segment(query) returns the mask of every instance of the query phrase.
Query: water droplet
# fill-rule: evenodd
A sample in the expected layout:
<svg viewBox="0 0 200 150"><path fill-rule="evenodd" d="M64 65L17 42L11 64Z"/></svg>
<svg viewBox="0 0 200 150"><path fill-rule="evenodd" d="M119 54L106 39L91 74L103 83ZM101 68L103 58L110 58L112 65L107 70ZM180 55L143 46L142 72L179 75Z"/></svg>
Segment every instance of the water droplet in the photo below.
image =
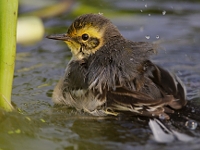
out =
<svg viewBox="0 0 200 150"><path fill-rule="evenodd" d="M140 12L143 12L143 10L140 10Z"/></svg>
<svg viewBox="0 0 200 150"><path fill-rule="evenodd" d="M148 16L151 16L151 14L148 14Z"/></svg>
<svg viewBox="0 0 200 150"><path fill-rule="evenodd" d="M166 115L162 114L159 114L159 119L164 120L166 119Z"/></svg>
<svg viewBox="0 0 200 150"><path fill-rule="evenodd" d="M196 124L198 123L193 120L189 120L187 121L186 121L185 125L188 129L195 130L196 129L198 124Z"/></svg>
<svg viewBox="0 0 200 150"><path fill-rule="evenodd" d="M145 36L146 39L150 39L150 36L148 35Z"/></svg>
<svg viewBox="0 0 200 150"><path fill-rule="evenodd" d="M191 112L194 113L195 113L195 108L193 106Z"/></svg>
<svg viewBox="0 0 200 150"><path fill-rule="evenodd" d="M159 39L160 38L159 35L156 35L156 39Z"/></svg>
<svg viewBox="0 0 200 150"><path fill-rule="evenodd" d="M144 72L146 69L145 65L143 68Z"/></svg>
<svg viewBox="0 0 200 150"><path fill-rule="evenodd" d="M147 4L145 4L146 9L147 8Z"/></svg>
<svg viewBox="0 0 200 150"><path fill-rule="evenodd" d="M166 13L165 9L162 13L164 16Z"/></svg>

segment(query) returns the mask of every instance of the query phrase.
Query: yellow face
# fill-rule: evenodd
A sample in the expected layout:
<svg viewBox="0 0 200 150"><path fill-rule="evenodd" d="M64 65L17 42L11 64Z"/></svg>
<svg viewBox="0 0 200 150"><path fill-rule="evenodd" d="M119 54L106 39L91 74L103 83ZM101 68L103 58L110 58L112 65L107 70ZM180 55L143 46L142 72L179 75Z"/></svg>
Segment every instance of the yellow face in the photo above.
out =
<svg viewBox="0 0 200 150"><path fill-rule="evenodd" d="M104 28L99 29L99 28L91 26L92 25L87 25L83 27L85 28L77 29L74 28L72 32L68 33L67 36L70 37L66 40L63 41L68 45L69 49L70 48L73 55L73 59L79 59L79 60L89 56L90 55L95 53L103 44L104 43L103 38Z"/></svg>
<svg viewBox="0 0 200 150"><path fill-rule="evenodd" d="M81 16L76 19L75 20L69 28L67 33L66 34L54 35L47 36L47 38L57 40L61 40L65 42L71 50L73 57L72 59L80 60L84 58L87 58L88 56L93 54L103 46L107 42L112 41L113 37L120 36L121 36L116 27L107 19L100 14L86 14Z"/></svg>

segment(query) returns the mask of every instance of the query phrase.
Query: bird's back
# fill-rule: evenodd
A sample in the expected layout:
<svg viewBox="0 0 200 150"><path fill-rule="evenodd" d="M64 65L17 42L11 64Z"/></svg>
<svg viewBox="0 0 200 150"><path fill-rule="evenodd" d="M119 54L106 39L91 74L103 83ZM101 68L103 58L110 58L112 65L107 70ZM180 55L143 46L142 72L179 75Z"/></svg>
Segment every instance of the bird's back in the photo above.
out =
<svg viewBox="0 0 200 150"><path fill-rule="evenodd" d="M169 73L169 72L154 64L149 60L149 56L155 52L155 46L152 44L144 42L133 42L122 39L115 43L115 45L107 45L98 51L88 59L88 84L90 89L103 93L106 91L107 95L107 105L114 110L121 111L130 111L137 114L147 116L163 116L168 117L165 112L174 112L169 108L175 109L179 109L183 107L186 103L186 91L183 84L178 77Z"/></svg>

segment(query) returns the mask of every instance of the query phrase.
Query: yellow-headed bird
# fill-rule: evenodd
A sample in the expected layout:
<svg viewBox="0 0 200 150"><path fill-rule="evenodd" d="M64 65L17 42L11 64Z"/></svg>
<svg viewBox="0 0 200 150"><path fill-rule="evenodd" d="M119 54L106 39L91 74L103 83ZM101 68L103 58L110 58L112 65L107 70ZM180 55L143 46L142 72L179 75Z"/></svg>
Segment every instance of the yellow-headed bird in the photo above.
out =
<svg viewBox="0 0 200 150"><path fill-rule="evenodd" d="M67 32L68 33L46 36L50 39L61 40L65 42L71 50L72 54L72 57L66 68L65 74L59 81L53 92L53 101L57 104L64 104L89 113L96 116L112 115L116 115L120 113L131 113L135 115L139 115L151 117L164 117L165 119L169 119L168 113L173 113L175 109L179 109L186 105L186 92L185 87L179 78L158 66L154 64L149 60L149 56L155 52L155 45L147 42L135 42L125 39L120 33L116 26L113 25L110 20L99 14L86 14L79 17L72 23Z"/></svg>

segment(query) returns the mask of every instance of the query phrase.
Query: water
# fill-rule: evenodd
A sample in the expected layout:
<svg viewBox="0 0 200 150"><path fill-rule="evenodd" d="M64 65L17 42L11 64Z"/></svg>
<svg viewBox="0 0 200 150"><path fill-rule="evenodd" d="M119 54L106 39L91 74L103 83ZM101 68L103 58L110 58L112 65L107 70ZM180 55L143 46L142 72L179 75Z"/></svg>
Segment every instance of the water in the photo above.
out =
<svg viewBox="0 0 200 150"><path fill-rule="evenodd" d="M150 36L148 35L145 36L146 39L150 39Z"/></svg>
<svg viewBox="0 0 200 150"><path fill-rule="evenodd" d="M189 121L186 121L185 125L188 129L195 130L196 129L198 125L196 121L191 120L187 120Z"/></svg>
<svg viewBox="0 0 200 150"><path fill-rule="evenodd" d="M164 16L166 13L165 9L162 13Z"/></svg>
<svg viewBox="0 0 200 150"><path fill-rule="evenodd" d="M65 44L59 41L55 41L44 39L40 42L31 46L17 46L17 58L13 90L12 101L20 113L15 112L9 113L0 112L1 119L0 130L0 149L47 149L51 150L58 149L107 149L111 150L118 149L136 149L140 150L145 149L184 149L199 149L200 130L198 126L193 130L186 128L185 124L188 120L188 118L193 120L199 124L200 119L199 114L200 96L198 96L200 92L200 42L200 37L199 33L200 29L200 23L199 19L200 13L200 2L180 1L176 3L172 1L163 2L157 1L136 1L126 0L124 1L109 1L106 6L109 10L113 9L112 13L103 9L105 5L99 5L99 11L108 16L126 38L135 41L141 41L156 42L160 43L160 49L157 55L152 57L153 62L177 74L183 81L187 87L188 95L194 105L191 109L189 106L185 112L177 112L167 124L170 128L191 136L197 139L189 143L177 142L162 145L158 144L151 138L152 134L146 119L141 118L121 116L117 118L99 118L88 116L85 114L78 113L72 109L54 107L51 98L52 92L55 85L63 73L71 54L69 50ZM44 21L48 34L53 33L61 33L66 31L67 27L73 19L67 19L67 15L63 15L57 18L46 19ZM146 38L147 35L152 38Z"/></svg>

